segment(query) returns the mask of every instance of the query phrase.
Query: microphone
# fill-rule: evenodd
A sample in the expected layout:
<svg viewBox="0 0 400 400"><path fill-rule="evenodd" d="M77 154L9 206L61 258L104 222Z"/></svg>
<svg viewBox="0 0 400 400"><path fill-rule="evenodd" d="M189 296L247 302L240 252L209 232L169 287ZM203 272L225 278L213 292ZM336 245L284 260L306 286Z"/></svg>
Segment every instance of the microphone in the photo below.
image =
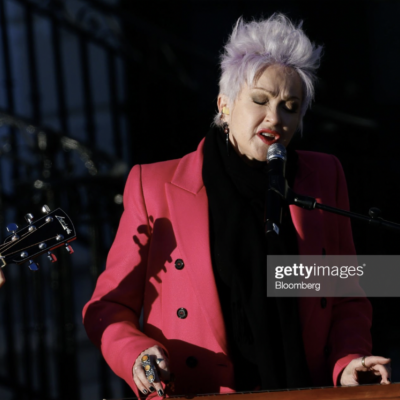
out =
<svg viewBox="0 0 400 400"><path fill-rule="evenodd" d="M267 161L268 165L267 169L268 181L268 188L266 198L265 216L264 221L266 235L279 235L280 227L282 220L282 199L284 198L285 188L285 168L287 156L286 149L282 144L274 143L268 148L267 157Z"/></svg>

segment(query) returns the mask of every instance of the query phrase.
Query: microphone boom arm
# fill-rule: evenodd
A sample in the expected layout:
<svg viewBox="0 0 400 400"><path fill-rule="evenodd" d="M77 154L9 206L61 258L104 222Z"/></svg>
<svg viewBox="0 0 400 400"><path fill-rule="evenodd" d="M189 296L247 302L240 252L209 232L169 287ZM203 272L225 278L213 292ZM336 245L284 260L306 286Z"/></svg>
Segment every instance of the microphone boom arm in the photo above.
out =
<svg viewBox="0 0 400 400"><path fill-rule="evenodd" d="M270 184L270 188L282 197L283 200L289 205L294 205L309 210L319 209L365 222L372 226L377 228L379 227L400 232L400 224L385 220L380 217L381 211L376 208L371 208L369 211L369 216L364 215L325 205L316 201L316 199L311 197L297 194L289 187L285 179L285 187L275 187Z"/></svg>

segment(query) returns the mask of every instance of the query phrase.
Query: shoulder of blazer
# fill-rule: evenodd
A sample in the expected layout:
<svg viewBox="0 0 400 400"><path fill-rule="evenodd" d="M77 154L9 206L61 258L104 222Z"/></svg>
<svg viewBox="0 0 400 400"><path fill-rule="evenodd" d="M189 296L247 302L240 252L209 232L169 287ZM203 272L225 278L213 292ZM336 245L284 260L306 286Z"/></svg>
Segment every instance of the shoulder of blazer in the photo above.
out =
<svg viewBox="0 0 400 400"><path fill-rule="evenodd" d="M307 177L310 173L315 173L326 183L333 183L337 182L338 178L344 177L343 169L339 161L336 156L329 154L315 152L309 151L298 150L297 152L299 157L299 164L298 179L301 180Z"/></svg>
<svg viewBox="0 0 400 400"><path fill-rule="evenodd" d="M147 192L151 192L153 187L164 187L164 183L170 183L183 189L196 194L199 192L204 185L202 178L203 152L204 140L203 139L198 146L197 150L184 156L183 158L150 164L141 165L141 172L143 189Z"/></svg>
<svg viewBox="0 0 400 400"><path fill-rule="evenodd" d="M299 157L299 162L307 164L309 167L318 169L322 166L332 167L332 168L336 169L338 164L340 165L340 163L336 156L329 154L317 152L301 150L297 150Z"/></svg>

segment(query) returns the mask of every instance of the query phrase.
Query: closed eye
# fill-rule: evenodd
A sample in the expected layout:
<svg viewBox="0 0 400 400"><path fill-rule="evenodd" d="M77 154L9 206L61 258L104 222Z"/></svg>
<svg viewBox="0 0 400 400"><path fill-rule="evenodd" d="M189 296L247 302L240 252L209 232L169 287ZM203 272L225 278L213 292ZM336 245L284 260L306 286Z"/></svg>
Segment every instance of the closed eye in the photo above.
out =
<svg viewBox="0 0 400 400"><path fill-rule="evenodd" d="M267 103L267 101L260 102L260 101L253 100L254 103L260 105L266 105Z"/></svg>
<svg viewBox="0 0 400 400"><path fill-rule="evenodd" d="M255 104L260 105L265 105L267 104L269 99L268 98L265 94L264 94L257 93L253 95L252 94L251 99Z"/></svg>

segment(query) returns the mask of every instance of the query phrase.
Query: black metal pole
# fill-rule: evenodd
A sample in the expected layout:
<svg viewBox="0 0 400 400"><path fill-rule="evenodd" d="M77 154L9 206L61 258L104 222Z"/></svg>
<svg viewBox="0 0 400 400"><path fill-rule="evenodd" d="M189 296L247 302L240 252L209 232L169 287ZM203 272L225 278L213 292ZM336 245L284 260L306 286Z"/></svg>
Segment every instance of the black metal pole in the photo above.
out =
<svg viewBox="0 0 400 400"><path fill-rule="evenodd" d="M2 45L3 52L1 56L5 75L4 82L4 88L6 93L7 105L7 110L10 114L14 112L15 105L13 89L13 83L8 28L8 22L6 17L5 0L0 0L0 25ZM18 374L17 357L13 319L13 312L11 302L6 302L4 310L5 317L6 350L8 379L16 395L22 397L21 389L19 383ZM10 128L10 142L11 150L15 155L17 151L15 129ZM18 172L17 170L18 166L15 156L10 163L11 172L11 176L14 182L16 181ZM9 284L5 286L5 294L8 299L11 295L12 289Z"/></svg>
<svg viewBox="0 0 400 400"><path fill-rule="evenodd" d="M112 136L114 140L114 148L115 152L119 159L122 159L123 154L122 149L122 137L120 119L120 112L118 99L117 84L115 63L116 61L114 54L108 50L107 55L108 77L108 81L110 104L111 113L112 129Z"/></svg>
<svg viewBox="0 0 400 400"><path fill-rule="evenodd" d="M95 125L94 118L93 106L92 89L88 51L88 43L84 37L80 36L79 39L79 44L81 67L82 78L83 94L84 102L85 122L85 126L87 141L93 149L96 149Z"/></svg>
<svg viewBox="0 0 400 400"><path fill-rule="evenodd" d="M28 364L28 370L33 364L38 376L40 391L45 399L50 396L49 389L49 381L48 377L49 371L47 361L47 354L45 340L45 331L43 291L43 274L39 273L34 276L32 280L33 285L34 307L34 327L28 335L37 336L37 346L36 359L32 354L32 364ZM42 121L41 104L41 98L39 88L39 80L36 56L36 45L32 7L28 3L25 8L25 15L26 37L29 68L28 68L31 93L32 118L35 124L40 125ZM39 147L36 141L35 148L38 157L40 157ZM28 371L28 376L31 376L31 371ZM24 300L31 302L31 299Z"/></svg>
<svg viewBox="0 0 400 400"><path fill-rule="evenodd" d="M55 80L57 101L57 110L62 132L65 135L69 133L68 122L68 115L66 103L66 97L64 72L64 68L61 50L62 42L60 32L60 28L55 18L50 18L51 30L51 40L53 55L55 76ZM70 158L69 153L63 151L63 161L67 166L66 170L68 171L70 162Z"/></svg>

